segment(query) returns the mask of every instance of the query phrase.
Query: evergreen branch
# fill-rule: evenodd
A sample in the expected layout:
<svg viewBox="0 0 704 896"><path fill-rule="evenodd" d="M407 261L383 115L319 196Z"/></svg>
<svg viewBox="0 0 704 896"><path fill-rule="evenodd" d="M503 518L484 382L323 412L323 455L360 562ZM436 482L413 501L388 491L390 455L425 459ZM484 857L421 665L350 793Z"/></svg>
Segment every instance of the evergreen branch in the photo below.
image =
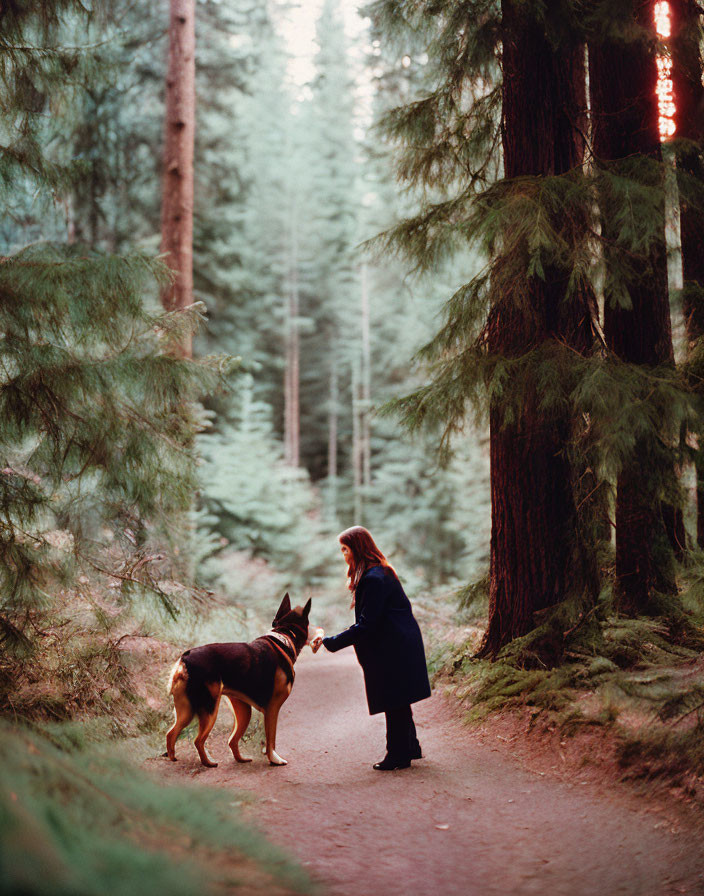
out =
<svg viewBox="0 0 704 896"><path fill-rule="evenodd" d="M67 45L37 46L39 45L2 44L2 48L3 52L10 52L14 51L26 53L32 53L52 55L62 53L87 52L110 44L114 44L117 36L112 36L92 44L88 44L72 46Z"/></svg>

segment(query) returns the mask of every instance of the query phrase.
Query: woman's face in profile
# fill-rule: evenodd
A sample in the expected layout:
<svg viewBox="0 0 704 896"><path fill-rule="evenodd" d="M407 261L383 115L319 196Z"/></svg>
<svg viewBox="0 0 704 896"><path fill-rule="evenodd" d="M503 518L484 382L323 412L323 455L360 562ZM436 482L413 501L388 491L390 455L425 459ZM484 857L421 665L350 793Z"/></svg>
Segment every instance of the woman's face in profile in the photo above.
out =
<svg viewBox="0 0 704 896"><path fill-rule="evenodd" d="M351 549L347 545L343 544L341 546L341 551L346 562L348 566L351 566L353 561L353 554Z"/></svg>

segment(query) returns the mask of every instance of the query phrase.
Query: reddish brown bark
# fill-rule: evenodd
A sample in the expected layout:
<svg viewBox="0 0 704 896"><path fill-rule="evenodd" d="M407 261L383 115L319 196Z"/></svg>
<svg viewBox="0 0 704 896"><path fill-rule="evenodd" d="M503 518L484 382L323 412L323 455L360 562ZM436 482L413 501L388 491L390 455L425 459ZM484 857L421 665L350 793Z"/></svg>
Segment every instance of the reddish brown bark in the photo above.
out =
<svg viewBox="0 0 704 896"><path fill-rule="evenodd" d="M167 310L183 309L192 303L193 284L192 265L194 180L193 166L195 125L195 0L170 0L169 53L166 86L166 114L164 138L164 165L161 228L161 251L175 276L173 283L162 293L162 302ZM191 356L191 338L189 334L183 340L181 348L185 356Z"/></svg>
<svg viewBox="0 0 704 896"><path fill-rule="evenodd" d="M599 196L607 276L605 292L604 331L608 347L622 360L633 364L651 366L674 363L668 293L665 230L665 200L661 169L645 164L638 166L634 156L661 162L656 91L657 74L653 47L647 36L653 33L651 5L635 0L621 12L624 21L606 36L589 44L589 65L594 151L602 168L616 175L625 165L624 177L639 179L643 185L662 194L654 236L645 252L638 254L617 245L619 237L618 212L625 195L615 194L606 179ZM643 438L636 446L633 459L618 477L616 504L616 593L621 609L632 613L644 610L654 589L670 588L664 560L667 541L677 540L675 526L667 532L662 509L652 490L656 447ZM624 307L617 290L610 288L617 270L630 295L630 307ZM633 40L633 24L640 25L642 38ZM614 35L625 33L631 40L618 40ZM671 520L675 520L673 508L669 508ZM626 258L630 256L629 268L625 270Z"/></svg>
<svg viewBox="0 0 704 896"><path fill-rule="evenodd" d="M492 512L489 625L478 655L493 656L509 641L528 632L535 624L535 612L563 600L570 585L585 574L577 558L578 525L573 488L573 474L566 451L572 423L567 415L547 414L540 409L540 396L536 383L528 387L520 419L507 425L499 402L490 407L490 445ZM503 1L503 139L505 178L525 176L560 175L579 167L583 157L583 140L578 126L586 107L583 46L562 47L558 53L546 38L544 28L533 21L529 6L512 0ZM488 324L489 351L493 355L517 359L530 350L565 343L583 353L591 344L591 297L587 294L566 299L569 271L554 266L546 268L545 277L520 278L526 287L524 300L517 299L517 286L494 281L492 306ZM554 224L572 226L563 221Z"/></svg>
<svg viewBox="0 0 704 896"><path fill-rule="evenodd" d="M701 17L698 4L692 0L671 0L673 37L670 43L673 61L674 92L677 108L677 136L691 142L678 145L677 154L678 182L680 201L681 242L684 287L683 294L683 310L688 342L690 346L704 335L704 202L704 163L701 145L704 134L704 87L702 83L702 58L699 35ZM700 449L695 458L697 477L697 543L704 548L704 454Z"/></svg>

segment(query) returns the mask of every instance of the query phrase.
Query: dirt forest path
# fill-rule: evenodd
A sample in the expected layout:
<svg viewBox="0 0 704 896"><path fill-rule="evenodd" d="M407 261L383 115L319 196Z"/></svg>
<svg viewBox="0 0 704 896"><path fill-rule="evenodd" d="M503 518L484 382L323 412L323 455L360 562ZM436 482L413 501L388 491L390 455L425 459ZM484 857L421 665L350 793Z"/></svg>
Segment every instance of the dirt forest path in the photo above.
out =
<svg viewBox="0 0 704 896"><path fill-rule="evenodd" d="M534 893L549 896L666 896L683 893L704 894L704 838L691 810L658 804L623 785L602 784L575 773L570 780L528 769L497 736L481 737L459 721L452 702L439 693L413 708L425 758L408 770L380 773L370 766L384 754L384 718L367 714L361 673L352 650L314 655L306 650L298 663L294 691L280 714L277 750L290 764L279 768L270 767L252 740L244 751L255 760L245 766L234 763L227 746L229 715L225 709L207 745L219 764L218 769L202 770L193 745L182 739L177 746L178 762L160 765L169 780L197 779L198 783L250 792L255 798L244 810L252 822L271 840L295 855L325 892L334 896L455 896L527 896Z"/></svg>

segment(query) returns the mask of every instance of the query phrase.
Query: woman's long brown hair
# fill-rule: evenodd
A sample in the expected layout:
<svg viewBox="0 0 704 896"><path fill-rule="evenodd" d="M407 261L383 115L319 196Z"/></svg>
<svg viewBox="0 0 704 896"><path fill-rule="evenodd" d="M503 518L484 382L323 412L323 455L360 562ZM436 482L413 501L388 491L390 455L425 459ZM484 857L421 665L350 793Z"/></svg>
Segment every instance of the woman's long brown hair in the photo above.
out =
<svg viewBox="0 0 704 896"><path fill-rule="evenodd" d="M345 545L352 551L352 561L348 569L348 589L354 593L364 572L371 567L380 565L397 579L397 574L378 547L367 529L361 526L354 526L345 530L338 536L338 540L341 545Z"/></svg>

